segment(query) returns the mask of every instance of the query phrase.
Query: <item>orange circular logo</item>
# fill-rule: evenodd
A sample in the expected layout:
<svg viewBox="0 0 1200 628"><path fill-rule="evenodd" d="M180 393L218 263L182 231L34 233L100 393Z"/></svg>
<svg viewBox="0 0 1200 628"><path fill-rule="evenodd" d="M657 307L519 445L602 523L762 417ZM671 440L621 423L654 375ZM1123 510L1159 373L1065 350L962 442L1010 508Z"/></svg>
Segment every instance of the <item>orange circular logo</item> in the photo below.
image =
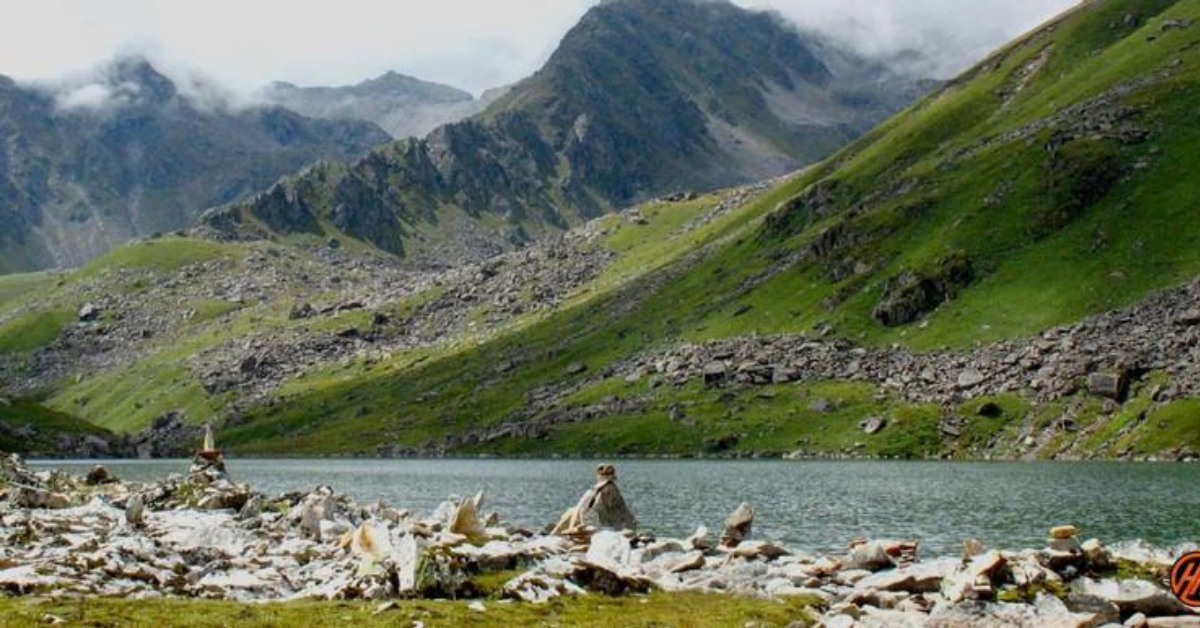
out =
<svg viewBox="0 0 1200 628"><path fill-rule="evenodd" d="M1184 604L1193 608L1200 608L1200 552L1192 552L1182 556L1174 565L1171 572L1170 583L1173 594Z"/></svg>

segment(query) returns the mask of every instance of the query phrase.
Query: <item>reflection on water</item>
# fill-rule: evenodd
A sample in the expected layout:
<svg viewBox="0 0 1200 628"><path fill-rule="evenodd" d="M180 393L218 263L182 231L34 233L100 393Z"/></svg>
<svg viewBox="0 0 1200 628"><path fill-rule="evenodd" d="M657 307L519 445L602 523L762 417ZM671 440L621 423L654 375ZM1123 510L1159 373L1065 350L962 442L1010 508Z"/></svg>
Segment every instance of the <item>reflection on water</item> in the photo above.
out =
<svg viewBox="0 0 1200 628"><path fill-rule="evenodd" d="M756 506L755 536L780 540L814 551L837 550L855 537L920 539L926 555L957 554L965 537L978 537L988 545L1011 548L1041 546L1049 526L1066 523L1078 524L1082 534L1110 542L1142 538L1161 545L1200 541L1200 466L1113 463L794 462L770 461L624 461L618 465L619 484L642 525L657 534L687 535L700 523L719 530L725 516L744 500ZM390 505L427 512L450 496L487 492L486 511L497 510L509 521L538 529L557 518L591 483L594 463L583 461L420 460L230 460L226 463L233 478L267 494L311 489L324 483L361 501L383 500ZM186 461L104 461L109 469L125 480L152 480L188 470ZM38 462L31 467L58 466L79 474L92 466L87 462Z"/></svg>

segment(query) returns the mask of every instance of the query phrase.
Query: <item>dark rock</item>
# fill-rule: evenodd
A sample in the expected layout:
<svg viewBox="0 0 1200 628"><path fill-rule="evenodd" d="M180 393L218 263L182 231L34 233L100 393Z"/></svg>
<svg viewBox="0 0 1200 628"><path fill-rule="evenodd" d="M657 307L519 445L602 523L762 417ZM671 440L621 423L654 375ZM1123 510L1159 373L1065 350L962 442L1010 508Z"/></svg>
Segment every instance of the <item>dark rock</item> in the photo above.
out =
<svg viewBox="0 0 1200 628"><path fill-rule="evenodd" d="M998 403L988 401L982 404L977 411L977 415L986 418L997 418L1003 415L1003 409Z"/></svg>
<svg viewBox="0 0 1200 628"><path fill-rule="evenodd" d="M709 453L720 453L732 450L740 441L740 436L736 435L726 435L702 440L702 446L704 450Z"/></svg>
<svg viewBox="0 0 1200 628"><path fill-rule="evenodd" d="M1119 607L1114 603L1101 597L1078 592L1071 592L1064 601L1067 609L1074 613L1093 614L1096 618L1095 625L1116 624L1121 623L1121 612Z"/></svg>
<svg viewBox="0 0 1200 628"><path fill-rule="evenodd" d="M78 320L81 322L94 322L98 320L102 313L102 309L97 305L90 303L85 303L80 309L78 313Z"/></svg>
<svg viewBox="0 0 1200 628"><path fill-rule="evenodd" d="M85 482L90 486L98 486L98 485L114 483L118 482L117 478L112 475L106 468L100 465L95 465L85 477Z"/></svg>
<svg viewBox="0 0 1200 628"><path fill-rule="evenodd" d="M938 426L941 433L952 438L957 438L962 434L965 421L963 419L955 417L943 419Z"/></svg>
<svg viewBox="0 0 1200 628"><path fill-rule="evenodd" d="M703 380L705 385L709 387L715 387L724 384L728 375L726 365L722 362L712 362L704 366L703 373Z"/></svg>
<svg viewBox="0 0 1200 628"><path fill-rule="evenodd" d="M967 286L974 280L975 274L971 263L965 256L957 255L942 260L936 270L930 275L907 271L891 279L884 285L884 297L874 310L873 317L885 327L897 327L914 321L956 296L959 290Z"/></svg>
<svg viewBox="0 0 1200 628"><path fill-rule="evenodd" d="M1123 400L1127 391L1128 383L1127 377L1124 373L1116 372L1099 372L1088 375L1088 390L1094 395L1118 401Z"/></svg>
<svg viewBox="0 0 1200 628"><path fill-rule="evenodd" d="M295 305L289 314L289 319L293 320L297 320L310 318L316 315L316 311L312 305L308 303L304 303Z"/></svg>
<svg viewBox="0 0 1200 628"><path fill-rule="evenodd" d="M1187 310L1177 317L1176 322L1178 325L1185 326L1193 326L1200 325L1200 309L1196 308L1192 308Z"/></svg>

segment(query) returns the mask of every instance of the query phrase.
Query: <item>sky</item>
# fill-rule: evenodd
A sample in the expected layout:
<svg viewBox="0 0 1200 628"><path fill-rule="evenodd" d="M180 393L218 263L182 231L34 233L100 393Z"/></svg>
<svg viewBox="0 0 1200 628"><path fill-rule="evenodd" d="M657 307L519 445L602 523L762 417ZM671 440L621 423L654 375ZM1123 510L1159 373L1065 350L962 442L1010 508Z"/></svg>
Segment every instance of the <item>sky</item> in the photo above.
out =
<svg viewBox="0 0 1200 628"><path fill-rule="evenodd" d="M235 93L246 94L275 79L304 85L338 85L354 83L392 69L476 92L517 81L535 71L553 51L560 38L597 0L0 0L0 73L22 80L50 81L80 75L118 53L143 53L160 65L209 77ZM1071 6L1075 0L734 0L742 6L774 10L806 28L817 30L873 55L888 56L910 49L931 60L927 70L945 79L1012 38Z"/></svg>

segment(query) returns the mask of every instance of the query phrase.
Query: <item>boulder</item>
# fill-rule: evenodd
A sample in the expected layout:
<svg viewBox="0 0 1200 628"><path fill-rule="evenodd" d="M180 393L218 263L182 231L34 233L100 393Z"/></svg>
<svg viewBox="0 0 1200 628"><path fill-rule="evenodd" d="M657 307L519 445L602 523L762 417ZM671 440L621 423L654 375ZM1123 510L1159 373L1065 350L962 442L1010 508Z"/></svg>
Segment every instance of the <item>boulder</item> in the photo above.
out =
<svg viewBox="0 0 1200 628"><path fill-rule="evenodd" d="M711 549L712 545L709 539L709 529L705 526L701 525L697 529L684 543L695 550L706 550Z"/></svg>
<svg viewBox="0 0 1200 628"><path fill-rule="evenodd" d="M613 569L606 565L597 564L587 560L578 562L570 575L570 580L589 590L612 596L649 592L653 587L653 582L646 578L630 573Z"/></svg>
<svg viewBox="0 0 1200 628"><path fill-rule="evenodd" d="M17 494L16 504L26 508L35 509L59 510L68 508L72 506L72 502L69 496L65 494L37 488L21 488Z"/></svg>
<svg viewBox="0 0 1200 628"><path fill-rule="evenodd" d="M1050 531L1050 537L1053 539L1068 539L1073 538L1077 535L1078 531L1076 527L1071 525L1053 527Z"/></svg>
<svg viewBox="0 0 1200 628"><path fill-rule="evenodd" d="M883 430L886 425L886 419L879 417L868 417L859 423L859 427L868 435L873 435L878 433Z"/></svg>
<svg viewBox="0 0 1200 628"><path fill-rule="evenodd" d="M1150 582L1142 580L1104 580L1100 581L1084 578L1077 583L1076 590L1080 593L1104 599L1116 605L1120 610L1121 616L1127 618L1137 613L1150 617L1188 615L1192 612L1169 592Z"/></svg>
<svg viewBox="0 0 1200 628"><path fill-rule="evenodd" d="M704 384L709 387L715 387L724 384L728 375L726 366L723 362L715 361L704 366L703 373Z"/></svg>
<svg viewBox="0 0 1200 628"><path fill-rule="evenodd" d="M601 530L592 536L590 545L585 559L597 565L601 565L615 570L623 568L629 564L632 552L629 540L621 533L608 530Z"/></svg>
<svg viewBox="0 0 1200 628"><path fill-rule="evenodd" d="M145 505L143 497L139 494L134 494L126 501L125 516L126 521L131 525L138 526L144 522Z"/></svg>
<svg viewBox="0 0 1200 628"><path fill-rule="evenodd" d="M703 552L699 551L695 551L682 558L670 568L671 573L679 574L701 569L705 566L706 560Z"/></svg>
<svg viewBox="0 0 1200 628"><path fill-rule="evenodd" d="M96 486L104 484L109 484L118 482L117 478L111 475L106 468L100 465L95 465L89 472L85 478L85 483L90 486Z"/></svg>
<svg viewBox="0 0 1200 628"><path fill-rule="evenodd" d="M1112 553L1097 539L1093 538L1086 541L1081 546L1086 562L1091 569L1100 571L1108 568L1112 565L1113 561Z"/></svg>
<svg viewBox="0 0 1200 628"><path fill-rule="evenodd" d="M391 544L386 534L381 534L369 523L363 522L351 535L349 546L354 555L365 558L378 559L390 554L392 550Z"/></svg>
<svg viewBox="0 0 1200 628"><path fill-rule="evenodd" d="M243 520L250 519L257 517L262 513L262 495L255 494L250 497L239 511L238 518Z"/></svg>
<svg viewBox="0 0 1200 628"><path fill-rule="evenodd" d="M787 555L789 552L776 544L764 541L745 541L740 543L730 551L730 556L738 557L753 560L762 558L769 561Z"/></svg>
<svg viewBox="0 0 1200 628"><path fill-rule="evenodd" d="M480 518L479 514L485 495L481 492L474 497L463 498L455 510L449 528L450 533L463 535L473 542L478 542L487 539L486 527Z"/></svg>
<svg viewBox="0 0 1200 628"><path fill-rule="evenodd" d="M78 312L78 320L85 323L94 322L98 320L102 314L102 310L99 306L92 303L85 303Z"/></svg>
<svg viewBox="0 0 1200 628"><path fill-rule="evenodd" d="M973 388L987 381L987 377L980 371L974 368L968 368L959 374L956 381L957 387L961 390L965 390Z"/></svg>
<svg viewBox="0 0 1200 628"><path fill-rule="evenodd" d="M1074 613L1094 615L1097 619L1097 625L1104 624L1119 624L1121 620L1120 608L1114 603L1101 597L1078 592L1070 592L1064 600L1067 609Z"/></svg>
<svg viewBox="0 0 1200 628"><path fill-rule="evenodd" d="M577 595L585 592L582 588L563 578L548 574L531 571L516 577L506 583L503 588L503 595L507 598L527 603L542 604L562 595Z"/></svg>
<svg viewBox="0 0 1200 628"><path fill-rule="evenodd" d="M969 561L982 554L985 553L986 550L982 542L977 539L969 538L963 542L963 557L965 561Z"/></svg>
<svg viewBox="0 0 1200 628"><path fill-rule="evenodd" d="M1091 394L1101 397L1118 401L1122 401L1127 392L1128 382L1126 374L1117 372L1098 372L1088 375L1088 389Z"/></svg>
<svg viewBox="0 0 1200 628"><path fill-rule="evenodd" d="M664 555L677 554L681 554L687 551L683 543L676 540L669 539L652 543L644 548L642 552L642 561L651 561Z"/></svg>
<svg viewBox="0 0 1200 628"><path fill-rule="evenodd" d="M755 511L749 504L743 502L727 519L721 539L721 546L728 548L734 548L744 540L748 539L751 534Z"/></svg>
<svg viewBox="0 0 1200 628"><path fill-rule="evenodd" d="M879 542L865 542L853 546L843 563L846 569L860 569L874 572L894 567L896 563L889 554L884 544Z"/></svg>

